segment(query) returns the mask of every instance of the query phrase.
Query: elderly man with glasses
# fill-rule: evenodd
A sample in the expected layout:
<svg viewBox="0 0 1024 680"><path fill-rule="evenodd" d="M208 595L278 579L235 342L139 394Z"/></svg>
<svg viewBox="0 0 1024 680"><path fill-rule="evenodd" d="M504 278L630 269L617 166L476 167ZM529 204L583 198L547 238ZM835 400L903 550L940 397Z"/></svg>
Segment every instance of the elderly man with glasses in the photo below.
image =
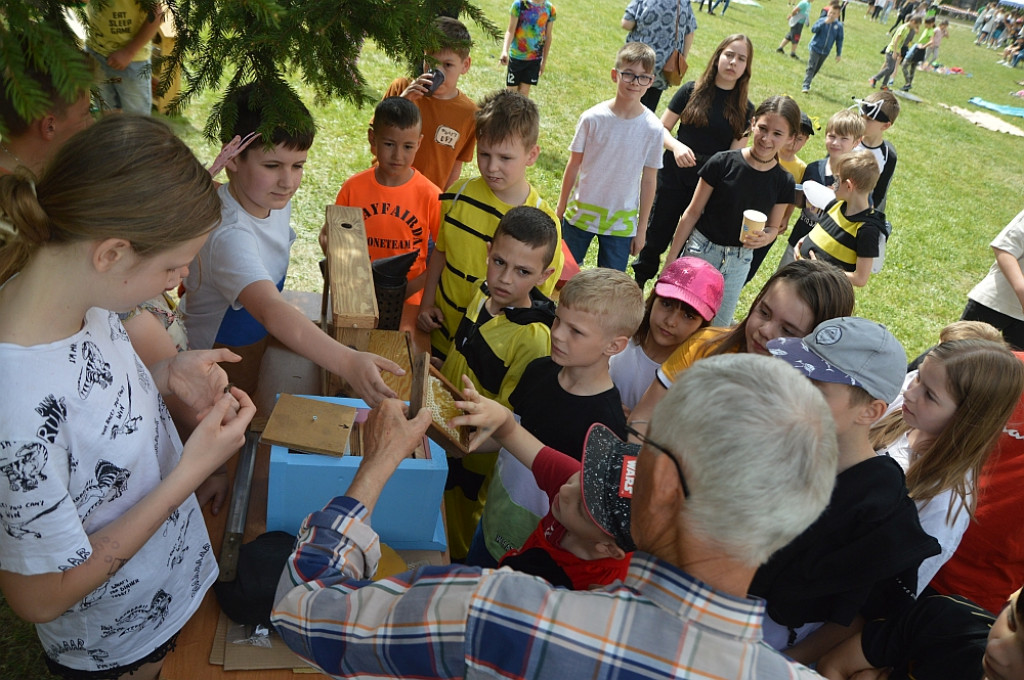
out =
<svg viewBox="0 0 1024 680"><path fill-rule="evenodd" d="M687 371L655 409L643 446L621 443L622 454L637 454L629 530L636 545L626 581L585 592L556 588L541 579L506 569L491 570L459 566L422 568L376 583L369 582L380 554L378 537L369 526L371 512L388 477L420 440L430 419L425 411L406 421L401 402L387 401L372 414L364 460L348 491L305 519L296 548L282 576L272 621L289 646L312 664L333 677L670 678L818 678L761 643L762 601L745 597L756 568L813 522L827 504L834 483L837 455L834 425L821 393L797 371L774 359L746 354L706 358ZM474 423L473 410L458 423Z"/></svg>

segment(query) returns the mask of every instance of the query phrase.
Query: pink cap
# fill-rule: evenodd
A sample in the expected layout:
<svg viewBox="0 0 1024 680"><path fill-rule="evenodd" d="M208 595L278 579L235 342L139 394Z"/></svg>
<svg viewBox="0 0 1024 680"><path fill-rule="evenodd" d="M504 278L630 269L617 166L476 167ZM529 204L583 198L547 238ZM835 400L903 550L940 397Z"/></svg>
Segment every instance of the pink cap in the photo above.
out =
<svg viewBox="0 0 1024 680"><path fill-rule="evenodd" d="M716 314L722 302L724 285L723 276L713 265L699 258L687 256L676 259L667 266L655 284L654 291L658 296L681 301L693 307L705 320L710 321Z"/></svg>

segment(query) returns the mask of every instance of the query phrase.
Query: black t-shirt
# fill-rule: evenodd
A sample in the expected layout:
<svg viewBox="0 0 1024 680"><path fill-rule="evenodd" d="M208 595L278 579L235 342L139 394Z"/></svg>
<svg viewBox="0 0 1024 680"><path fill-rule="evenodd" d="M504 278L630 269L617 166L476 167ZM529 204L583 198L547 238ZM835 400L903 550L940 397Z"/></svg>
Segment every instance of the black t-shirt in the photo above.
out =
<svg viewBox="0 0 1024 680"><path fill-rule="evenodd" d="M873 667L892 667L889 680L946 680L953 678L980 679L983 674L982 659L984 655L988 635L995 620L994 615L961 596L932 595L924 596L894 618L872 620L865 624L862 636L862 652Z"/></svg>
<svg viewBox="0 0 1024 680"><path fill-rule="evenodd" d="M922 530L915 502L909 498L900 465L886 456L877 456L850 467L839 474L828 506L819 518L792 542L779 550L756 571L749 593L766 599L766 609L771 618L783 625L794 627L813 622L833 622L848 626L858 613L868 618L892 616L915 598L918 567L923 560L940 552L938 542Z"/></svg>
<svg viewBox="0 0 1024 680"><path fill-rule="evenodd" d="M803 209L789 236L789 245L795 247L799 240L808 234L817 222L821 213L808 203ZM803 175L802 182L814 181L827 187L831 187L835 181L834 175L825 175L828 157L808 164Z"/></svg>
<svg viewBox="0 0 1024 680"><path fill-rule="evenodd" d="M726 102L732 91L715 87L715 95L708 113L708 125L704 127L696 127L678 123L676 138L691 149L697 158L697 166L690 168L679 168L671 151L666 151L663 160L663 173L670 174L684 186L696 187L699 178L697 173L701 166L715 153L729 149L736 138L735 133L724 114ZM695 82L691 81L681 86L673 96L668 105L668 110L681 116L693 92ZM754 110L753 104L748 99L745 119L750 120Z"/></svg>
<svg viewBox="0 0 1024 680"><path fill-rule="evenodd" d="M626 422L619 392L616 387L596 395L580 396L566 392L558 382L558 376L562 368L549 357L537 358L527 366L509 400L512 409L521 419L520 424L543 443L578 460L582 459L582 450L586 435L593 423L603 423L623 440L626 436L625 428Z"/></svg>
<svg viewBox="0 0 1024 680"><path fill-rule="evenodd" d="M792 176L779 164L766 171L759 171L750 166L744 158L741 149L718 152L704 166L699 173L700 177L714 189L695 228L711 241L721 246L742 246L739 237L744 210L755 209L769 216L775 204L793 203L795 186Z"/></svg>

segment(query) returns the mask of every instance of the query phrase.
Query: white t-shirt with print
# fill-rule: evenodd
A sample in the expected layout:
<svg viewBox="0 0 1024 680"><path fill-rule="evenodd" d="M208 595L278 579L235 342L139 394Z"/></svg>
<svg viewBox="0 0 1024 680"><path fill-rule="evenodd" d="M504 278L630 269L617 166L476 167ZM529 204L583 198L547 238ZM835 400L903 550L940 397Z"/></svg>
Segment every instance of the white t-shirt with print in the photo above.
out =
<svg viewBox="0 0 1024 680"><path fill-rule="evenodd" d="M257 218L246 211L230 193L228 183L217 189L222 202L222 222L211 234L194 261L184 284L187 292L182 301L182 308L191 349L207 349L212 347L227 309L242 309L238 297L246 286L258 281L267 280L275 285L284 279L288 268L291 246L297 235L290 227L291 201L284 209L271 211L267 218ZM227 343L241 345L249 342Z"/></svg>
<svg viewBox="0 0 1024 680"><path fill-rule="evenodd" d="M64 571L83 563L93 552L89 536L129 511L173 469L180 459L181 442L150 374L133 349L117 315L94 307L88 311L83 328L71 338L29 347L0 343L0 381L5 391L0 410L0 569L27 575ZM52 622L36 625L45 653L65 667L94 671L138 661L165 642L188 621L216 577L217 568L199 504L191 495L149 540L111 578Z"/></svg>

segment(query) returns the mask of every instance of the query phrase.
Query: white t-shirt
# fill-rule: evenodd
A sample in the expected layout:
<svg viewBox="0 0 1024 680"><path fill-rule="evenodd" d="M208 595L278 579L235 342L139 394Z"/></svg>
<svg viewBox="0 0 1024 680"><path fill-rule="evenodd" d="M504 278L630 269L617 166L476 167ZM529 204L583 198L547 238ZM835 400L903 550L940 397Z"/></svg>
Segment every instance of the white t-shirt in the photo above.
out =
<svg viewBox="0 0 1024 680"><path fill-rule="evenodd" d="M923 561L918 570L917 596L921 593L938 571L954 554L970 522L970 516L964 500L957 499L947 520L947 513L952 495L952 490L947 490L928 501L916 501L921 525L925 532L936 539L940 545L941 552ZM880 455L888 455L899 464L905 473L909 467L911 454L908 437L906 433L883 450L876 451ZM903 402L902 394L888 407L887 414L901 407ZM904 382L904 390L908 387L917 375L917 371L911 371Z"/></svg>
<svg viewBox="0 0 1024 680"><path fill-rule="evenodd" d="M626 349L610 358L609 371L614 384L619 391L623 405L632 410L642 397L655 378L659 363L652 360L634 340L630 339Z"/></svg>
<svg viewBox="0 0 1024 680"><path fill-rule="evenodd" d="M0 569L30 575L63 571L81 564L93 553L89 536L130 510L178 464L182 444L150 374L135 353L117 315L94 307L88 311L82 330L65 340L28 347L0 343L0 381L6 393L0 405L0 468L5 478L0 485ZM218 573L200 507L193 494L116 574L54 621L36 625L46 655L67 667L95 671L135 662L163 644L188 621Z"/></svg>
<svg viewBox="0 0 1024 680"><path fill-rule="evenodd" d="M988 273L968 294L969 299L1018 320L1024 320L1024 310L1012 287L1000 269L997 263L993 262ZM991 247L1006 251L1016 257L1019 265L1024 269L1024 211L1020 211L995 238L991 243Z"/></svg>
<svg viewBox="0 0 1024 680"><path fill-rule="evenodd" d="M584 154L577 181L564 217L571 224L585 231L606 235L633 237L636 232L638 215L640 178L645 167L660 169L662 165L663 134L664 128L659 119L644 106L642 113L630 119L619 118L611 110L609 101L593 106L581 115L569 151Z"/></svg>
<svg viewBox="0 0 1024 680"><path fill-rule="evenodd" d="M208 349L218 340L226 345L243 346L261 340L267 332L253 320L254 327L243 331L225 326L225 332L235 331L231 337L217 338L228 309L242 310L238 297L246 286L258 281L267 280L280 287L287 273L291 246L296 236L290 225L291 201L284 209L272 211L266 219L257 218L246 212L230 193L227 183L217 190L223 204L221 224L214 230L190 267L190 272L185 282L186 292L182 304L191 349Z"/></svg>

